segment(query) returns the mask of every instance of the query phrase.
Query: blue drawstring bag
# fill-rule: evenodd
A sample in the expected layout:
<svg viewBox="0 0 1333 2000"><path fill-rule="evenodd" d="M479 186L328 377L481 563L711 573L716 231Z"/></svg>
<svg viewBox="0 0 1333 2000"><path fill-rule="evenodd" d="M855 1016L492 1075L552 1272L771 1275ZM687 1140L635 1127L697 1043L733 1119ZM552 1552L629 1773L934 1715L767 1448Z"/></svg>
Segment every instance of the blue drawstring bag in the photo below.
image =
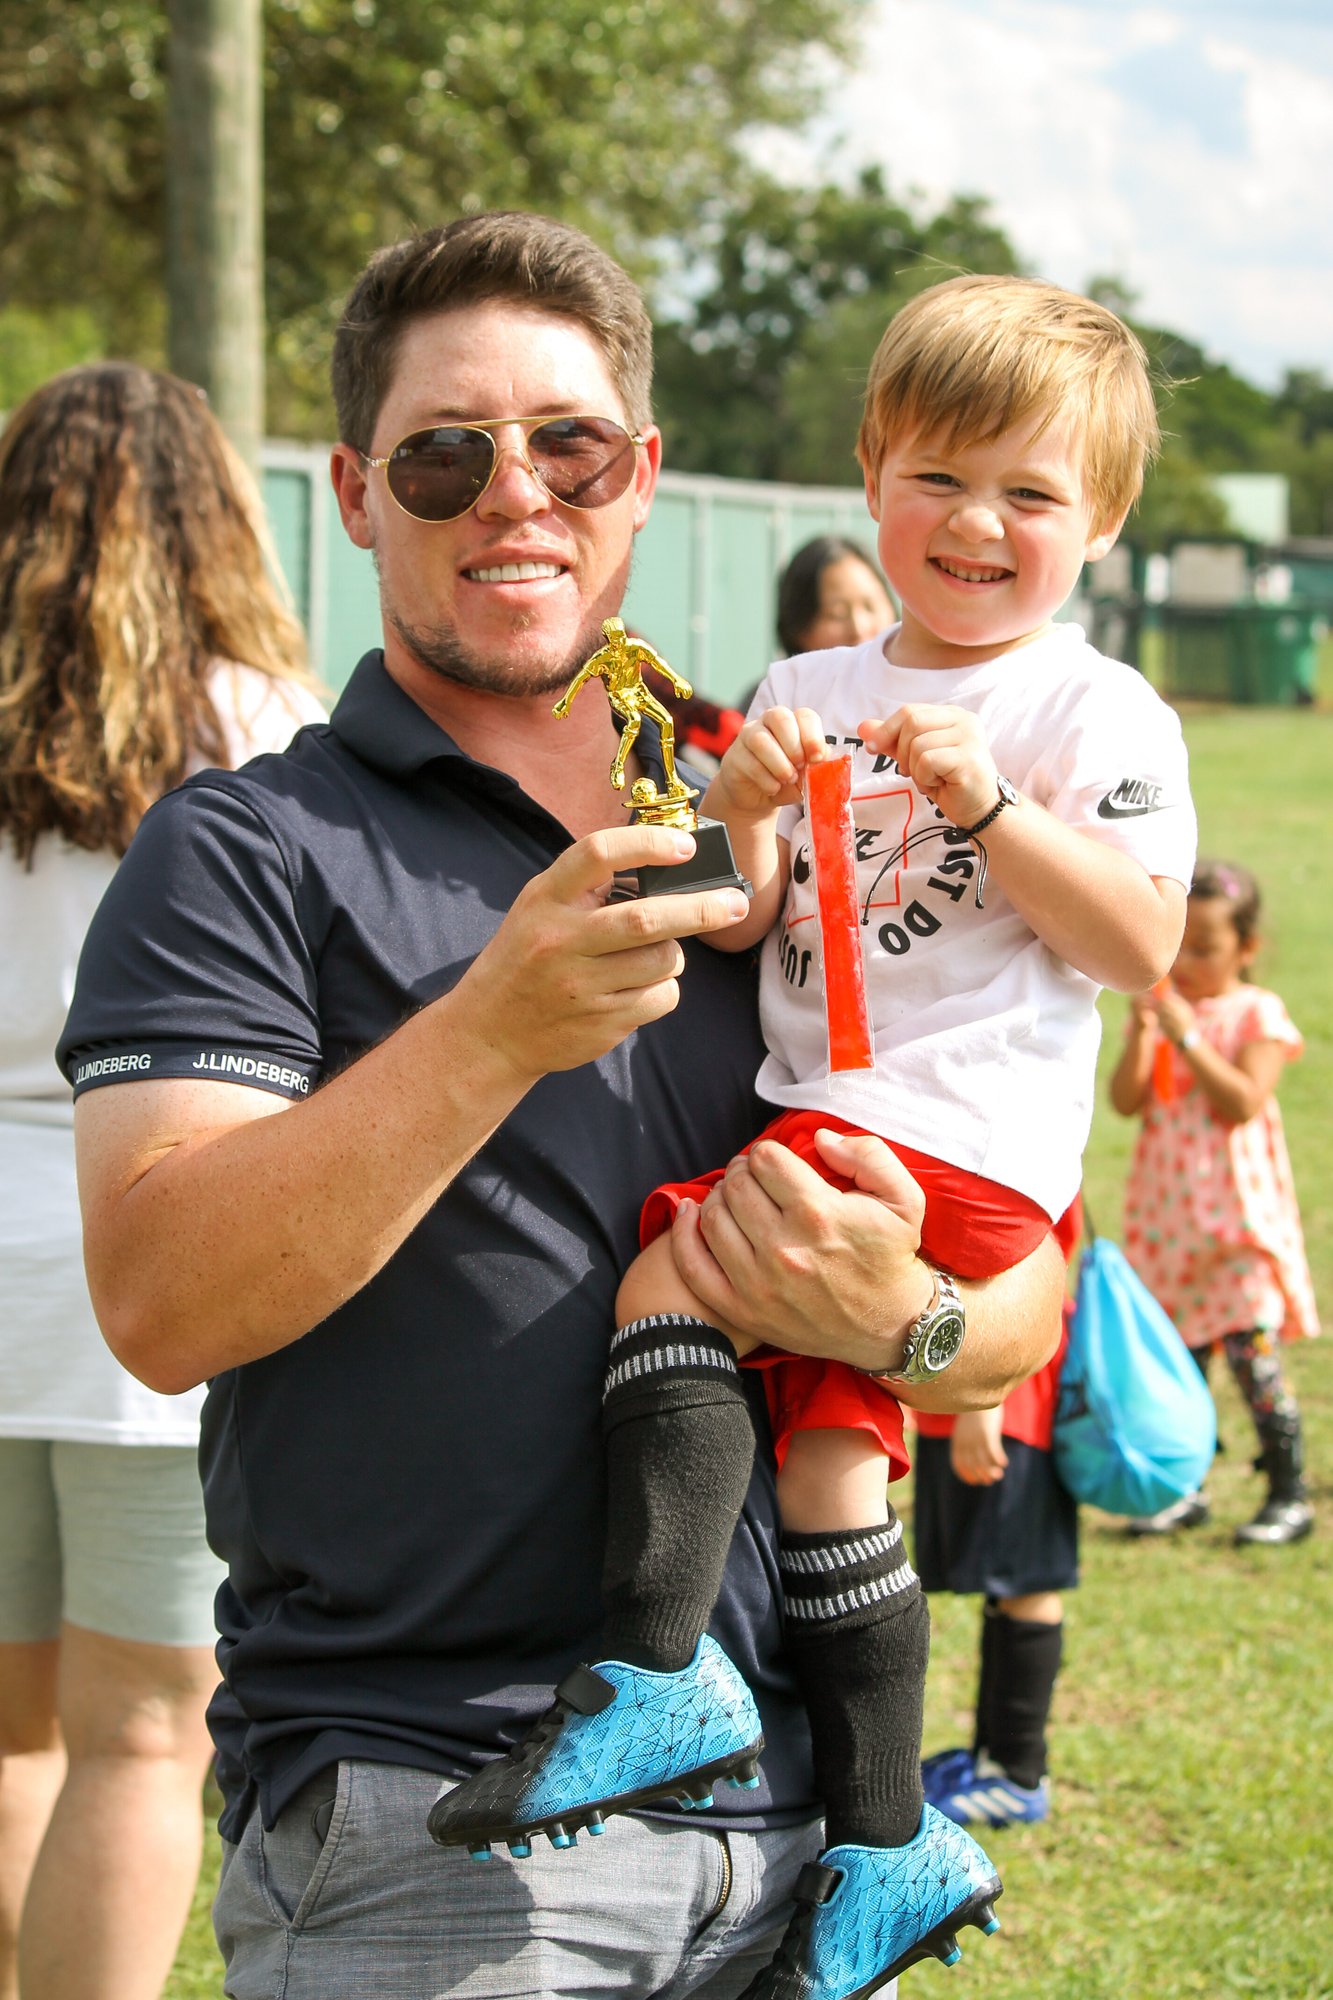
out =
<svg viewBox="0 0 1333 2000"><path fill-rule="evenodd" d="M1174 1325L1112 1241L1092 1235L1081 1261L1068 1347L1062 1369L1053 1436L1054 1463L1062 1483L1076 1499L1115 1514L1144 1518L1199 1489L1216 1451L1216 1415L1210 1391Z"/></svg>

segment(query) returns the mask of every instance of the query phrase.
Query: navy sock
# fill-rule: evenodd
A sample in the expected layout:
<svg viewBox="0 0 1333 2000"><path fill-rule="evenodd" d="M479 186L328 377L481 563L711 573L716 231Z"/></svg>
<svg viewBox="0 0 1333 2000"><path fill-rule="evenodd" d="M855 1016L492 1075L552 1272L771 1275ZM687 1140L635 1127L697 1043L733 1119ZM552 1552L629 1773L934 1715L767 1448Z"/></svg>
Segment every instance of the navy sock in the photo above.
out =
<svg viewBox="0 0 1333 2000"><path fill-rule="evenodd" d="M1062 1625L1015 1619L998 1610L986 1617L993 1634L994 1659L985 1740L981 1746L1015 1783L1031 1789L1040 1782L1047 1769L1046 1728L1062 1655Z"/></svg>

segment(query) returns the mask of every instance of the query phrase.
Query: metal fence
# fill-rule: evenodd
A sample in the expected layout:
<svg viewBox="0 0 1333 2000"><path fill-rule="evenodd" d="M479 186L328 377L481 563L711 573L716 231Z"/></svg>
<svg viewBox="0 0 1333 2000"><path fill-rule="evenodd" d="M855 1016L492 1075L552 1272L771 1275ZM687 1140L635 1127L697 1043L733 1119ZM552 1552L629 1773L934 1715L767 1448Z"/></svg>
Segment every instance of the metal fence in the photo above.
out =
<svg viewBox="0 0 1333 2000"><path fill-rule="evenodd" d="M774 619L777 576L790 554L810 537L827 533L851 535L873 547L874 529L861 488L792 487L665 472L661 477L649 522L637 539L624 618L708 697L733 701L756 682L777 652ZM319 676L335 691L344 684L361 653L381 641L377 593L372 558L346 540L328 478L327 449L269 443L263 450L264 491L278 557L307 630L312 658Z"/></svg>

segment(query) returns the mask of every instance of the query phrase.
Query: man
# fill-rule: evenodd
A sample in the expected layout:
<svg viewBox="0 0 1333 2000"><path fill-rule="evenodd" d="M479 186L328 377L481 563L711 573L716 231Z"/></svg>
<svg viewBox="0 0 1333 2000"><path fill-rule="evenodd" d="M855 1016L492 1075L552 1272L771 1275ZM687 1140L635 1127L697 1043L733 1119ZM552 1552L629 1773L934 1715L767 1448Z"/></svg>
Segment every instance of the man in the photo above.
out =
<svg viewBox="0 0 1333 2000"><path fill-rule="evenodd" d="M661 458L649 408L650 326L629 278L579 233L531 215L474 216L378 254L351 294L335 344L335 489L347 533L378 562L385 647L361 660L328 728L304 731L287 755L193 782L151 813L94 926L61 1055L76 1085L90 1280L106 1337L126 1365L163 1390L211 1379L201 1450L212 1540L231 1567L218 1601L223 1684L212 1707L227 1841L217 1917L230 1994L361 2000L367 1994L736 1993L772 1951L817 1832L802 1719L780 1656L772 1470L761 1452L713 1628L757 1695L767 1741L760 1788L727 1816L615 1818L603 1843L481 1865L430 1845L424 1821L438 1789L521 1736L570 1665L595 1656L604 1514L598 1416L614 1294L647 1189L733 1152L760 1127L752 1086L760 1054L749 967L694 941L742 913L737 891L611 900L613 874L683 857L689 836L630 825L606 775L614 725L604 694L557 721L551 706L619 609ZM935 1286L915 1254L920 1199L878 1146L864 1141L861 1195L838 1195L778 1148L735 1164L719 1198L677 1223L680 1262L701 1299L787 1347L892 1369ZM935 1405L989 1404L1047 1353L1057 1331L1058 1257L1039 1258L970 1299L969 1341ZM663 775L643 738L628 775Z"/></svg>

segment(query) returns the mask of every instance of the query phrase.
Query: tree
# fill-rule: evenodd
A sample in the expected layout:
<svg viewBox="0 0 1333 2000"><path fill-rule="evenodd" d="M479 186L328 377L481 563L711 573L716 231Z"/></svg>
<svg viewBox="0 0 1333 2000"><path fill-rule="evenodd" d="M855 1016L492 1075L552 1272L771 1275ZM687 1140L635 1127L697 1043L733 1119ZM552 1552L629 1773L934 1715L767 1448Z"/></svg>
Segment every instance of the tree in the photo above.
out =
<svg viewBox="0 0 1333 2000"><path fill-rule="evenodd" d="M453 0L265 0L266 241L272 426L292 432L323 431L328 421L324 377L332 317L356 273L375 245L465 210L489 206L532 206L582 224L647 275L654 240L690 230L713 191L737 177L743 134L755 125L796 122L813 108L806 70L811 45L841 50L857 0L551 0L491 0L481 9ZM162 356L165 7L123 0L98 9L78 0L44 0L36 28L30 0L0 0L0 296L41 312L79 298L97 314L105 346L155 361Z"/></svg>
<svg viewBox="0 0 1333 2000"><path fill-rule="evenodd" d="M168 0L167 147L172 169L168 177L167 236L168 358L172 371L204 387L220 423L255 472L264 432L264 396L260 0Z"/></svg>

